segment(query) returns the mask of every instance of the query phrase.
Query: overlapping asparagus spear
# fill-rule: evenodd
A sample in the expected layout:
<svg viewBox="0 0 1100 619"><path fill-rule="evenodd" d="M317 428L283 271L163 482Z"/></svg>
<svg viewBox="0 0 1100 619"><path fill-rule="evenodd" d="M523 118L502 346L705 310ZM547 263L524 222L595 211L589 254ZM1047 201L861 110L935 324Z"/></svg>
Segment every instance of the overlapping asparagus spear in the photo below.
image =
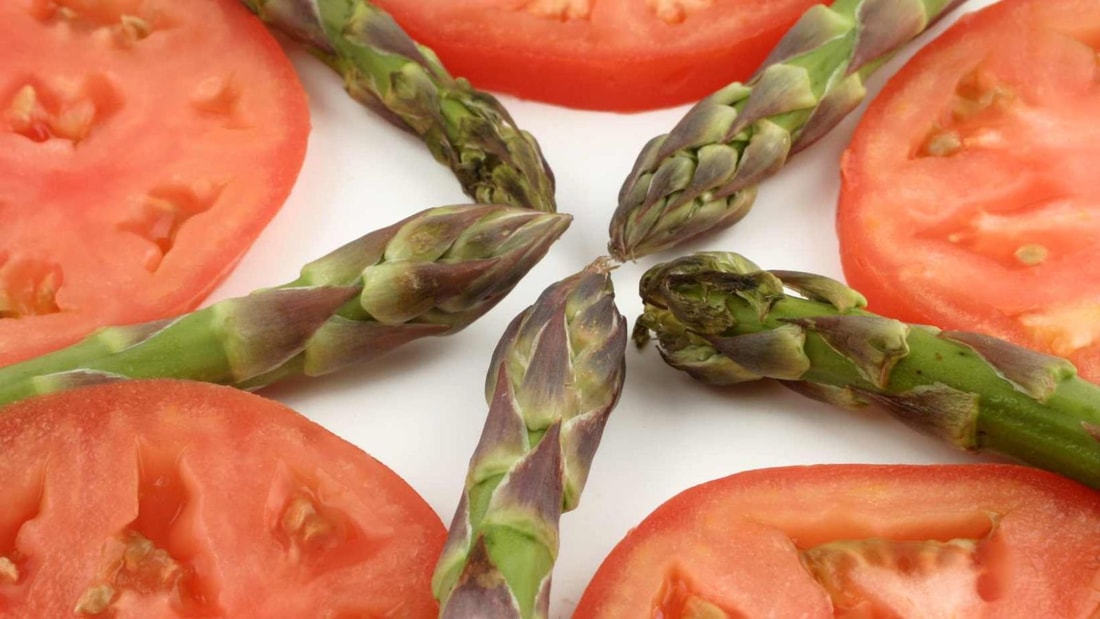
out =
<svg viewBox="0 0 1100 619"><path fill-rule="evenodd" d="M254 388L294 375L317 376L378 356L417 338L454 333L470 324L498 303L545 253L569 225L571 217L515 207L474 205L432 208L360 238L305 266L295 281L243 297L225 300L178 318L136 325L104 328L71 347L0 369L0 403L89 383L128 378L182 378Z"/></svg>
<svg viewBox="0 0 1100 619"><path fill-rule="evenodd" d="M558 551L558 526L561 513L576 508L607 419L620 394L623 382L626 335L625 321L616 309L607 261L598 261L583 271L553 285L510 324L493 355L485 391L490 408L482 436L470 463L466 485L433 580L433 588L441 603L441 616L449 618L547 617L552 568Z"/></svg>
<svg viewBox="0 0 1100 619"><path fill-rule="evenodd" d="M819 139L860 103L865 95L864 81L891 54L963 0L838 0L830 7L819 5L810 9L780 41L751 81L731 84L695 105L669 133L655 138L645 145L620 191L618 207L611 220L609 250L618 260L629 260L672 247L702 234L733 225L747 213L754 201L758 184L782 167L789 156Z"/></svg>
<svg viewBox="0 0 1100 619"><path fill-rule="evenodd" d="M634 330L634 340L641 345L655 333L660 352L669 364L711 384L726 384L765 377L774 378L810 397L850 408L876 402L904 422L966 450L995 452L1070 477L1100 489L1100 386L1077 378L1074 367L1066 360L1034 352L988 336L910 325L862 311L863 296L834 280L810 274L764 270L734 253L699 253L656 266L644 274L640 289L646 307Z"/></svg>
<svg viewBox="0 0 1100 619"><path fill-rule="evenodd" d="M555 212L554 179L534 137L517 127L504 107L492 96L471 87L466 80L452 78L431 50L414 42L387 13L366 0L241 0L271 28L289 35L343 76L348 94L397 126L420 136L438 161L450 167L469 196L479 204L506 204Z"/></svg>

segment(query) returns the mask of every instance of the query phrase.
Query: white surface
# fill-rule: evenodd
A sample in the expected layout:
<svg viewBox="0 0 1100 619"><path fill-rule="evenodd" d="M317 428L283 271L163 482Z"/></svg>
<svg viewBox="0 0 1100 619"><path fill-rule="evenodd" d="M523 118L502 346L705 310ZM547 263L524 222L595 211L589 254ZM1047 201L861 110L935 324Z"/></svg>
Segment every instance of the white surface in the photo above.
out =
<svg viewBox="0 0 1100 619"><path fill-rule="evenodd" d="M418 341L374 363L320 379L270 387L261 394L283 401L381 460L407 480L449 524L470 458L488 409L483 398L484 375L491 353L506 324L551 283L572 274L606 252L607 228L618 190L642 145L651 137L668 131L687 108L628 115L577 111L501 97L519 125L537 136L557 177L559 210L576 216L570 230L503 303L458 335ZM552 617L569 617L591 575L616 542L660 503L692 485L747 469L811 463L917 463L974 461L880 414L844 412L801 398L772 383L721 390L708 388L665 366L652 346L640 352L629 345L625 391L610 420L579 508L563 517L560 556L554 575ZM375 117L345 96L340 79L305 54L291 52L311 99L313 127L306 164L291 199L211 301L294 279L301 265L354 238L427 207L469 202L448 170L434 161L420 142ZM631 325L641 309L636 282L646 268L675 254L704 249L739 251L765 268L798 269L842 278L834 226L839 157L858 121L858 112L762 186L754 211L738 225L701 243L622 267L613 274L619 308ZM870 84L873 94L908 54L886 65ZM985 0L967 4L964 11L991 3Z"/></svg>

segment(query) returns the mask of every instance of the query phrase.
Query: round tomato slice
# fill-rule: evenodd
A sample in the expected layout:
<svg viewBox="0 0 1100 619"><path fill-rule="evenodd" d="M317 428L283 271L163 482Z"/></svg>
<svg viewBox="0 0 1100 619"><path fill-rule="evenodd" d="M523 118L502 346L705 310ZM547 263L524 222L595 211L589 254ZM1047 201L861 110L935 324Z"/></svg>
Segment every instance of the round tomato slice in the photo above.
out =
<svg viewBox="0 0 1100 619"><path fill-rule="evenodd" d="M922 466L828 465L766 469L738 474L689 489L662 505L617 545L599 569L582 597L574 619L660 617L664 619L766 617L1070 617L1092 618L1100 611L1100 495L1084 486L1046 472L1013 465L983 464Z"/></svg>
<svg viewBox="0 0 1100 619"><path fill-rule="evenodd" d="M747 79L765 58L777 41L805 10L820 0L683 0L376 0L413 38L433 49L452 73L469 79L475 86L535 100L584 109L635 111L695 102L730 82Z"/></svg>
<svg viewBox="0 0 1100 619"><path fill-rule="evenodd" d="M844 157L838 224L844 271L850 284L865 294L876 312L945 328L981 331L1072 360L1083 377L1100 382L1100 189L1095 166L1100 157L1100 7L1096 0L1005 0L964 18L924 49L890 81L865 114Z"/></svg>
<svg viewBox="0 0 1100 619"><path fill-rule="evenodd" d="M0 3L0 244L0 366L68 345L100 325L148 321L190 310L225 277L289 195L303 161L310 126L306 95L289 60L263 26L235 0L6 0Z"/></svg>
<svg viewBox="0 0 1100 619"><path fill-rule="evenodd" d="M0 485L5 490L0 519L0 615L24 617L262 617L270 619L312 617L435 617L438 611L430 589L431 573L446 536L441 520L415 491L389 469L350 444L281 404L231 388L184 381L132 381L96 386L24 401L0 411Z"/></svg>

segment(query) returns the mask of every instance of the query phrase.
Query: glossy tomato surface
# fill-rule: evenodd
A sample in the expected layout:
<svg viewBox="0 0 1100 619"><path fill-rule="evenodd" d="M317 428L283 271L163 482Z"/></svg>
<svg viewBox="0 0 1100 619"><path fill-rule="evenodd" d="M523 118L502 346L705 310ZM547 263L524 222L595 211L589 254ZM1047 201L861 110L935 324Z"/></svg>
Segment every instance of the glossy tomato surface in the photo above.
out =
<svg viewBox="0 0 1100 619"><path fill-rule="evenodd" d="M525 98L577 108L622 111L635 111L695 102L730 82L746 79L757 68L780 37L815 0L534 0L379 0L375 3L387 10L416 39L432 48L454 75L467 78L476 86Z"/></svg>
<svg viewBox="0 0 1100 619"><path fill-rule="evenodd" d="M262 617L267 618L434 617L438 610L430 592L430 574L445 537L442 522L420 496L392 471L357 448L281 404L231 388L179 381L118 382L29 400L0 409L0 485L5 491L0 517L0 616L45 618L83 616L149 619L159 617Z"/></svg>
<svg viewBox="0 0 1100 619"><path fill-rule="evenodd" d="M283 51L262 25L235 0L6 0L0 4L0 222L0 366L70 344L98 326L152 320L191 309L222 280L284 202L302 165L310 125L306 95Z"/></svg>
<svg viewBox="0 0 1100 619"><path fill-rule="evenodd" d="M838 219L844 271L849 283L867 295L872 310L907 320L953 329L981 331L1071 359L1085 378L1100 381L1100 189L1096 164L1100 156L1100 2L1093 0L1005 0L964 18L918 53L889 83L868 109L845 156Z"/></svg>
<svg viewBox="0 0 1100 619"><path fill-rule="evenodd" d="M706 483L681 493L657 509L619 543L599 569L578 606L575 618L810 617L1095 617L1100 610L1100 493L1050 473L1013 465L984 464L919 466L825 465L754 470Z"/></svg>

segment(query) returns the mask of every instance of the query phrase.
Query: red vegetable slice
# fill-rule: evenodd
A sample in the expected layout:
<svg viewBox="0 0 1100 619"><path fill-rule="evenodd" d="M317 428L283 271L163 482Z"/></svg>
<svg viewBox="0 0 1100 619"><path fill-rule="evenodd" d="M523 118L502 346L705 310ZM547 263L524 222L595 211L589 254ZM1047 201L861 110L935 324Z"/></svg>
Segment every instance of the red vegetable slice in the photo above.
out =
<svg viewBox="0 0 1100 619"><path fill-rule="evenodd" d="M432 48L452 73L467 78L478 87L565 106L588 109L635 111L693 102L734 81L744 80L757 68L780 37L815 0L521 0L376 0L418 41Z"/></svg>
<svg viewBox="0 0 1100 619"><path fill-rule="evenodd" d="M1085 378L1100 381L1100 188L1094 166L1100 155L1100 3L1093 0L1006 0L965 18L923 50L892 79L864 115L844 160L838 223L844 270L849 283L866 294L873 310L913 322L929 323L945 328L981 331L1071 359Z"/></svg>
<svg viewBox="0 0 1100 619"><path fill-rule="evenodd" d="M97 386L31 399L0 410L0 485L5 491L0 515L0 615L23 617L266 617L434 617L438 610L430 590L431 572L446 535L441 521L420 496L393 472L352 445L276 402L226 387L179 381L134 381Z"/></svg>
<svg viewBox="0 0 1100 619"><path fill-rule="evenodd" d="M749 471L688 489L661 506L620 542L600 567L580 601L574 619L660 617L664 619L740 617L1095 617L1100 608L1100 494L1054 474L1013 465L982 464L922 466L826 465Z"/></svg>
<svg viewBox="0 0 1100 619"><path fill-rule="evenodd" d="M288 196L302 164L309 130L309 111L304 91L280 46L241 4L232 0L6 0L0 3L0 248L0 366L71 344L98 326L152 320L191 309L225 277Z"/></svg>

